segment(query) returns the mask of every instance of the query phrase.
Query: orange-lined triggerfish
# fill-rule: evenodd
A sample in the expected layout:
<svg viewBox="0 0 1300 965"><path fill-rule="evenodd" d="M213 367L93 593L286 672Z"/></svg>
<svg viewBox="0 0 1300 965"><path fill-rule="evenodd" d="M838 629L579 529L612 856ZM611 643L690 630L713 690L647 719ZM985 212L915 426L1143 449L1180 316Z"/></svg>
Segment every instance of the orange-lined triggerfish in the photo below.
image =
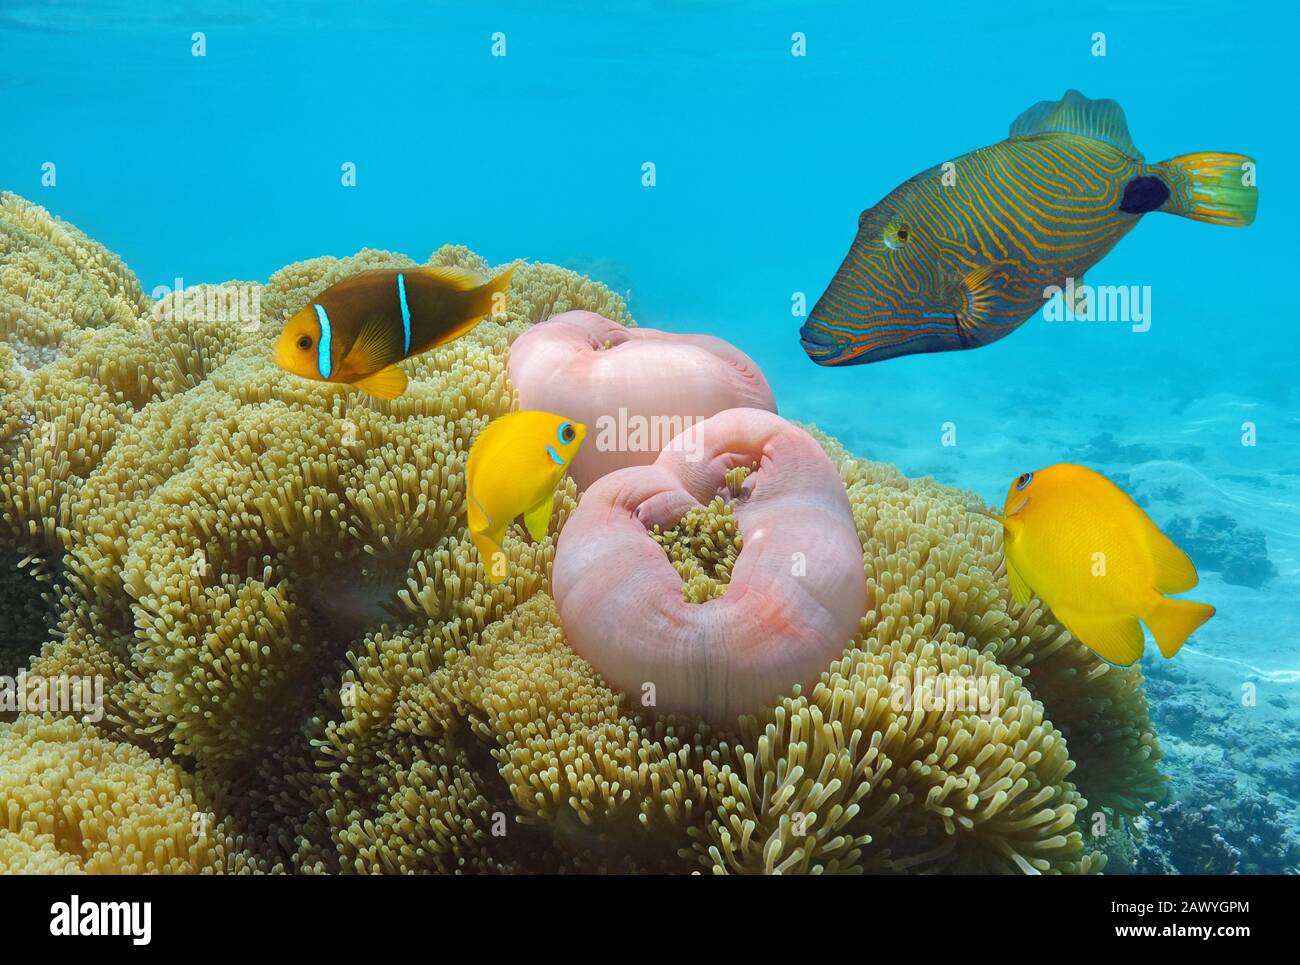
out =
<svg viewBox="0 0 1300 965"><path fill-rule="evenodd" d="M486 282L466 269L447 267L367 270L349 277L318 294L313 301L289 318L272 351L273 359L281 368L307 379L351 385L379 398L392 399L404 393L408 379L397 363L448 342L468 332L487 314L504 310L504 295L515 265Z"/></svg>
<svg viewBox="0 0 1300 965"><path fill-rule="evenodd" d="M1243 155L1215 152L1192 153L1149 165L1131 141L1122 109L1114 100L1090 100L1072 89L1059 101L1041 101L1014 120L1008 139L932 168L904 183L860 217L858 233L843 263L801 330L801 343L813 361L830 366L867 363L904 355L981 347L1007 335L1037 311L1049 294L1065 289L1068 278L1081 287L1084 273L1106 255L1146 212L1161 211L1215 224L1243 226L1253 222L1257 203L1254 161Z"/></svg>

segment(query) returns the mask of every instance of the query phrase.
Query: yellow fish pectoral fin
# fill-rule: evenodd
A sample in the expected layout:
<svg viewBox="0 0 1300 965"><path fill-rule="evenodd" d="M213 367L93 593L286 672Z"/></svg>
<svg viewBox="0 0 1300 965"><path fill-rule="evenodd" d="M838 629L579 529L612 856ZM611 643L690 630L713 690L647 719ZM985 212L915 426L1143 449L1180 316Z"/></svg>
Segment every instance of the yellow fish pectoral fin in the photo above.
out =
<svg viewBox="0 0 1300 965"><path fill-rule="evenodd" d="M552 491L544 500L525 513L524 519L527 529L534 541L541 541L547 534L554 501L554 492Z"/></svg>
<svg viewBox="0 0 1300 965"><path fill-rule="evenodd" d="M486 576L493 584L499 584L505 581L510 575L510 569L508 557L499 542L489 534L471 530L470 535L481 556Z"/></svg>
<svg viewBox="0 0 1300 965"><path fill-rule="evenodd" d="M1168 599L1161 597L1143 618L1151 630L1162 653L1168 659L1176 654L1189 635L1215 614L1216 610L1212 605L1192 601Z"/></svg>
<svg viewBox="0 0 1300 965"><path fill-rule="evenodd" d="M1006 562L1006 571L1009 585L1016 602L1022 605L1028 603L1032 595L1032 591L1024 579L1020 575L1008 558Z"/></svg>
<svg viewBox="0 0 1300 965"><path fill-rule="evenodd" d="M1071 633L1075 638L1109 663L1121 667L1131 666L1141 658L1146 643L1139 621L1133 617L1070 613L1053 610L1054 615Z"/></svg>
<svg viewBox="0 0 1300 965"><path fill-rule="evenodd" d="M354 386L371 395L388 400L394 399L403 394L407 387L408 381L406 374L395 363L363 379L353 382Z"/></svg>

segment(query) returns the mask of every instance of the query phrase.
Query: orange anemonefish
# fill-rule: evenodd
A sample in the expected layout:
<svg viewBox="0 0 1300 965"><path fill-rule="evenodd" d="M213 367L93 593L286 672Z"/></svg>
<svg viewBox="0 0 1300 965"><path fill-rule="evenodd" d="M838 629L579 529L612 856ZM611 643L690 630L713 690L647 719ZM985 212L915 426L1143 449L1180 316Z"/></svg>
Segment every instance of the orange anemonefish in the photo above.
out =
<svg viewBox="0 0 1300 965"><path fill-rule="evenodd" d="M282 368L306 379L351 385L379 398L392 399L404 393L408 379L397 363L455 339L472 329L484 316L504 309L504 294L517 263L487 282L465 269L453 267L366 270L327 288L287 321L272 350L273 360Z"/></svg>

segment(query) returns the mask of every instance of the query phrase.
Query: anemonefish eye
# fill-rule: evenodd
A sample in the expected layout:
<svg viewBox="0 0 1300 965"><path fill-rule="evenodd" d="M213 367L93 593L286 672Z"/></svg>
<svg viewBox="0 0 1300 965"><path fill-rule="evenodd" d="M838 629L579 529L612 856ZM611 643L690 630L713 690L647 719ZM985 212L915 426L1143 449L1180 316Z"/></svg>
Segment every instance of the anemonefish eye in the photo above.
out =
<svg viewBox="0 0 1300 965"><path fill-rule="evenodd" d="M304 351L309 350L312 346L313 341L311 336L305 334L299 337L296 344L299 349Z"/></svg>
<svg viewBox="0 0 1300 965"><path fill-rule="evenodd" d="M571 443L576 437L576 429L572 423L566 422L561 424L558 430L558 436L561 442L565 444Z"/></svg>
<svg viewBox="0 0 1300 965"><path fill-rule="evenodd" d="M1033 472L1023 474L1017 478L1015 485L1016 490L1022 490L1033 480Z"/></svg>
<svg viewBox="0 0 1300 965"><path fill-rule="evenodd" d="M888 224L883 233L884 243L893 250L899 250L907 245L912 235L909 224L901 222Z"/></svg>

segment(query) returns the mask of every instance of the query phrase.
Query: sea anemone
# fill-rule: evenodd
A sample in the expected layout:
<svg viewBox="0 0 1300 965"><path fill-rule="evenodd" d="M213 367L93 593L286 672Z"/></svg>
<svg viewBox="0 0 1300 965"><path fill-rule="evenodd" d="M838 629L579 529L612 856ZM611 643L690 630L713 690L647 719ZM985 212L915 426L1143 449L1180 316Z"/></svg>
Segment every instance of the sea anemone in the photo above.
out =
<svg viewBox="0 0 1300 965"><path fill-rule="evenodd" d="M807 433L771 412L736 407L713 416L673 439L652 466L627 468L599 479L585 494L561 533L553 574L554 594L568 640L615 688L641 696L646 706L724 724L757 709L797 684L807 686L844 649L869 605L860 544L841 478L823 451ZM651 535L653 528L676 527L687 513L707 507L716 497L731 494L727 476L736 468L753 467L734 494L734 514L743 545L729 570L729 587L720 597L696 604L683 596L683 579Z"/></svg>
<svg viewBox="0 0 1300 965"><path fill-rule="evenodd" d="M23 641L3 658L35 675L103 678L103 719L92 725L60 710L0 726L0 870L360 872L771 871L1096 871L1092 809L1131 812L1161 794L1158 747L1137 671L1110 668L1072 640L1039 604L1015 605L1002 572L1001 526L968 510L975 497L855 456L810 426L800 430L764 413L792 453L747 447L734 458L679 465L686 500L637 536L686 609L724 611L767 539L747 529L751 508L790 453L816 468L819 492L838 476L870 605L801 688L790 679L726 726L645 707L614 688L570 644L552 596L557 537L586 502L571 479L558 489L551 529L541 540L508 539L512 577L498 588L487 583L465 525L463 477L467 445L489 420L519 405L507 371L507 349L536 323L572 309L630 322L620 298L587 278L544 264L517 270L505 310L460 339L405 363L411 388L388 403L283 373L268 358L281 316L358 269L416 262L377 250L289 265L258 287L259 319L196 317L152 306L113 256L32 205L7 197L0 205L0 230L34 253L6 263L0 328L4 439L0 449L0 563L7 567L3 597L22 611ZM997 695L996 711L897 706L896 696L934 673ZM489 270L476 254L448 245L425 262ZM820 547L805 549L811 581Z"/></svg>
<svg viewBox="0 0 1300 965"><path fill-rule="evenodd" d="M626 327L591 311L568 311L530 329L514 342L509 353L509 376L518 393L520 408L562 413L589 426L590 438L569 469L581 492L602 476L623 467L651 464L670 439L701 420L733 407L750 407L776 412L775 400L763 374L749 357L722 339L701 335L682 335L649 329Z"/></svg>

